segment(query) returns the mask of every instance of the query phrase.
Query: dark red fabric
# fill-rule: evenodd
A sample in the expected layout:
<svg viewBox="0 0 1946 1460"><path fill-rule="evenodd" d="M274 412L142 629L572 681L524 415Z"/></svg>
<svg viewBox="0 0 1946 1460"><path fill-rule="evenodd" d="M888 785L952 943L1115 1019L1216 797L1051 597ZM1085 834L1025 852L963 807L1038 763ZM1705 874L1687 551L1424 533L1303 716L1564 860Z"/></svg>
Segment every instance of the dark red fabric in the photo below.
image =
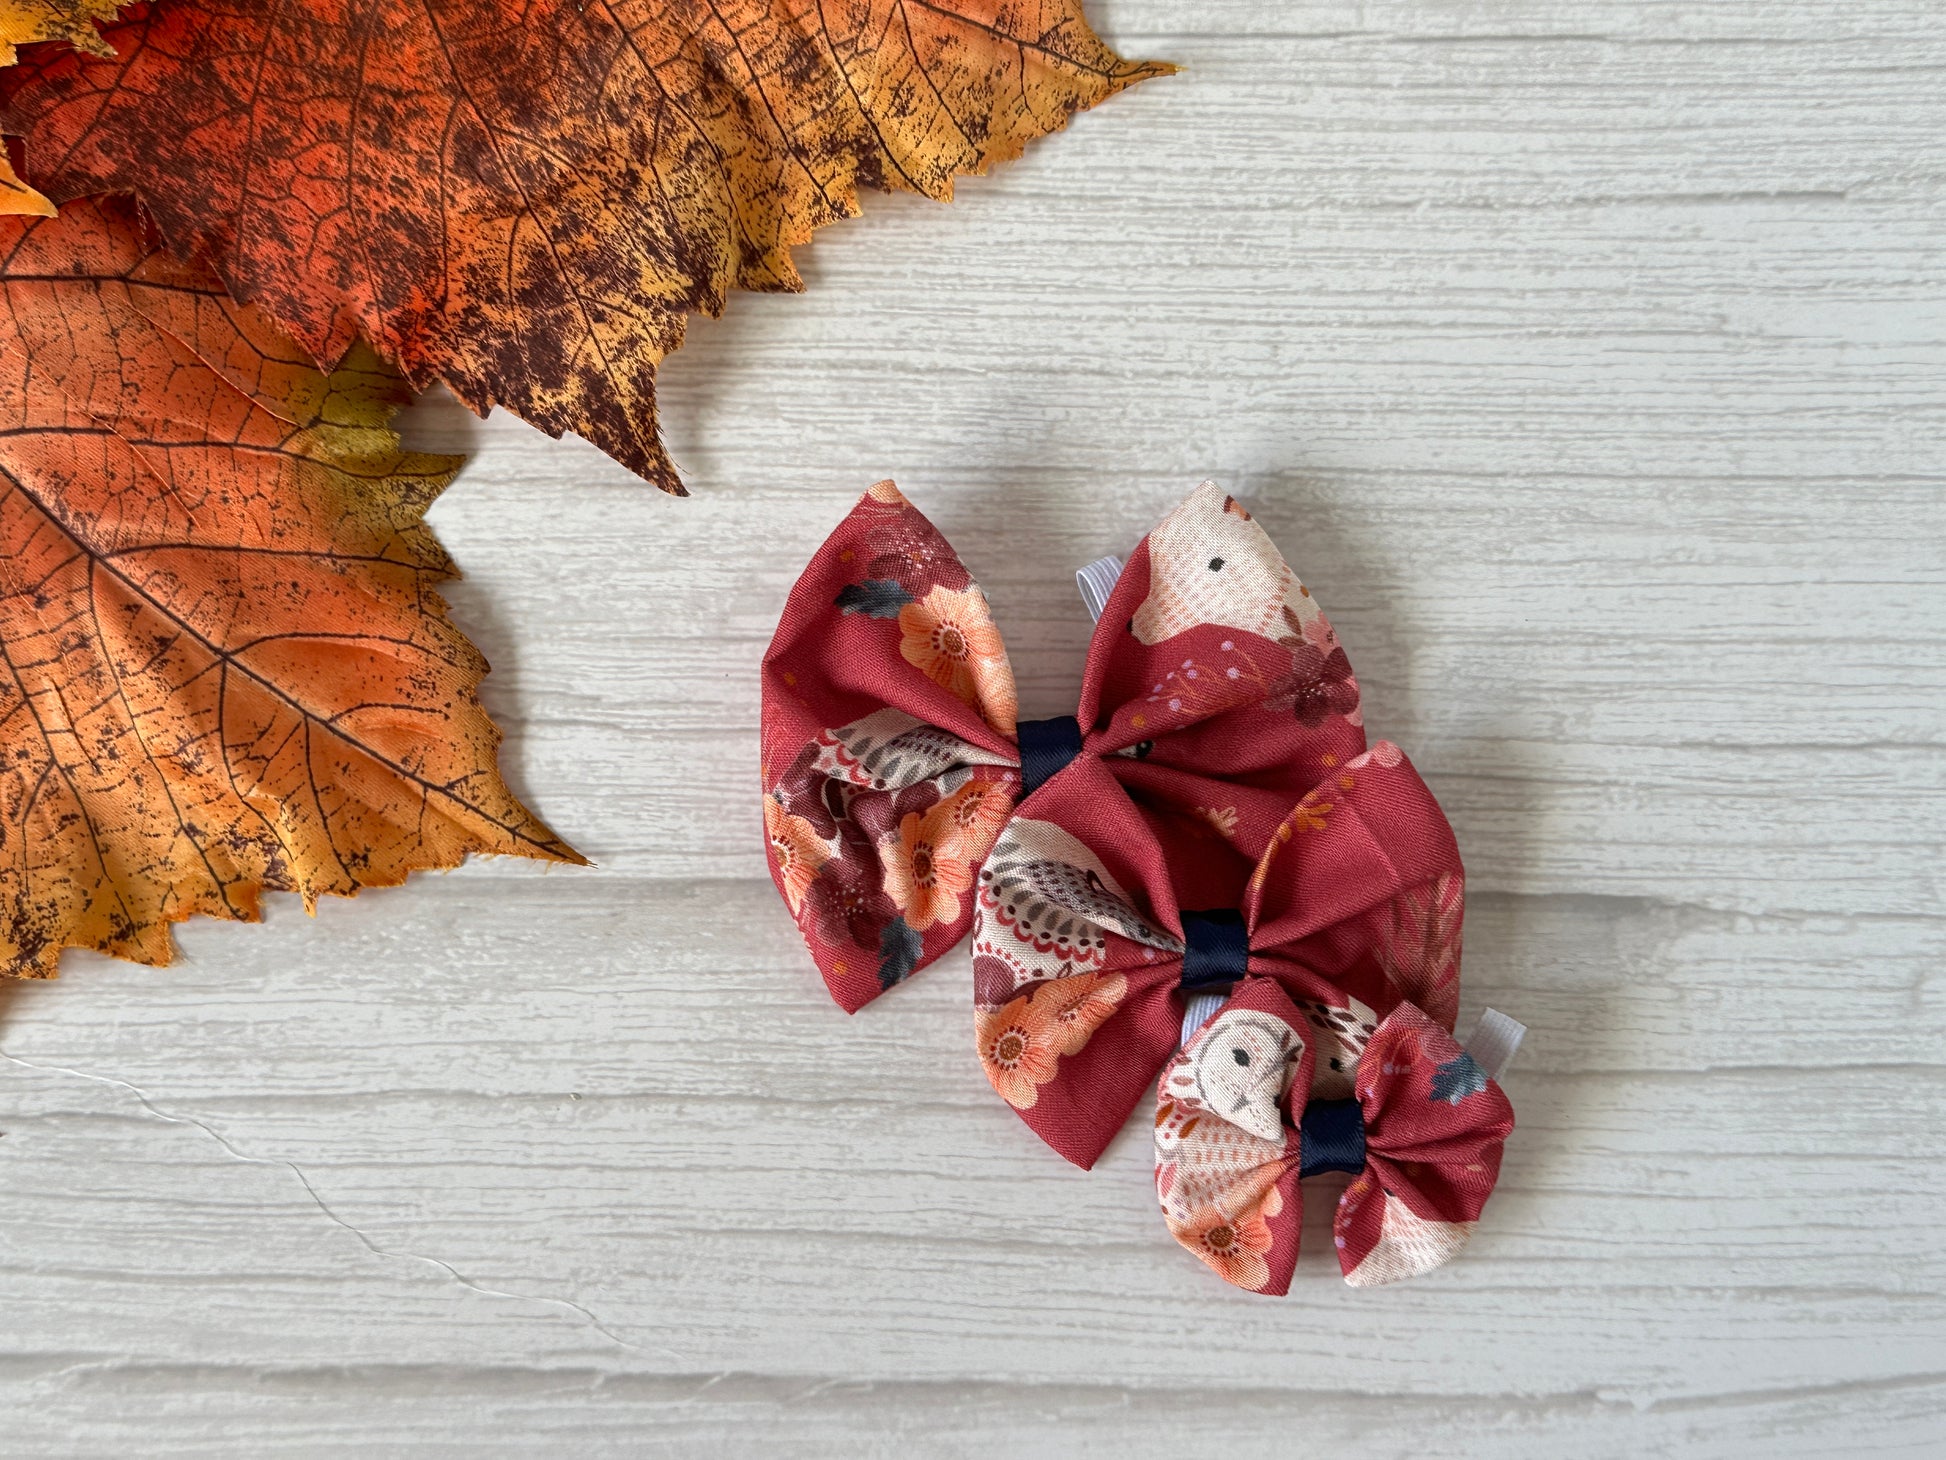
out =
<svg viewBox="0 0 1946 1460"><path fill-rule="evenodd" d="M1464 876L1456 843L1432 793L1396 746L1382 742L1333 770L1285 811L1252 875L1239 888L1210 851L1223 844L1211 831L1182 830L1169 842L1121 803L1124 787L1101 767L1065 776L1028 800L1005 829L984 870L974 941L977 1040L990 1081L1038 1135L1065 1158L1089 1167L1122 1126L1179 1043L1186 1002L1180 988L1183 909L1240 908L1249 939L1248 973L1281 988L1314 1026L1305 1041L1318 1051L1317 1079L1328 1094L1350 1094L1350 1071L1376 1022L1404 1002L1430 1008L1448 1026L1456 1015ZM1054 888L1051 913L1015 883ZM1062 911L1072 912L1080 934L1058 930ZM1057 925L1052 939L1037 928L1052 919ZM1083 1017L1068 1007L1085 996Z"/></svg>
<svg viewBox="0 0 1946 1460"><path fill-rule="evenodd" d="M763 668L763 774L770 869L835 1000L851 1012L950 949L973 922L972 880L1013 804L1019 783L1012 673L982 594L946 541L888 482L873 488L819 550L790 596ZM1077 713L1085 751L1018 809L1085 806L1085 824L1145 840L1185 897L1233 906L1291 804L1322 776L1364 750L1356 683L1324 617L1247 512L1206 482L1134 550L1091 641Z"/></svg>
<svg viewBox="0 0 1946 1460"><path fill-rule="evenodd" d="M1512 1113L1499 1090L1454 1043L1464 883L1458 848L1434 797L1396 745L1366 746L1355 676L1330 624L1249 514L1205 482L1131 553L1091 641L1075 716L1081 752L1021 800L1013 671L984 597L948 544L889 482L873 488L819 550L792 594L763 667L764 809L772 872L836 1001L851 1011L946 951L971 925L978 1050L992 1086L1053 1149L1090 1166L1162 1072L1156 1123L1157 1185L1173 1232L1231 1282L1258 1291L1285 1292L1296 1257L1306 1101L1358 1102L1366 1159L1341 1201L1335 1232L1348 1281L1374 1284L1428 1269L1458 1250L1492 1187ZM1183 1050L1185 911L1237 914L1248 942L1244 977Z"/></svg>

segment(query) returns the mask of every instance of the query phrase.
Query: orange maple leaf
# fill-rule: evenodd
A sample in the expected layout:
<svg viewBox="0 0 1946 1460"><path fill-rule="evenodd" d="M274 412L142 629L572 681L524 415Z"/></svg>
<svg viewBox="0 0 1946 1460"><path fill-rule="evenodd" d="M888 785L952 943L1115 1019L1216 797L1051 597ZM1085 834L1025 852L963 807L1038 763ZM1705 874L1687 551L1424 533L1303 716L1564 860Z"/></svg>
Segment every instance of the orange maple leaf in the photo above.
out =
<svg viewBox="0 0 1946 1460"><path fill-rule="evenodd" d="M123 0L0 0L0 67L14 65L18 46L59 39L94 55L105 56L110 53L94 24L112 19Z"/></svg>
<svg viewBox="0 0 1946 1460"><path fill-rule="evenodd" d="M0 125L27 138L26 176L56 200L111 190L140 196L174 247L209 260L237 299L258 302L318 360L336 360L361 333L419 389L439 378L478 413L498 402L554 436L573 431L672 493L683 489L657 435L654 366L680 344L689 313L720 314L730 289L800 290L790 251L822 224L858 213L859 184L949 198L955 175L981 172L1110 94L1171 67L1122 61L1088 29L1074 0L296 0L170 0L104 32L118 57L94 61L63 50L32 57L0 79Z"/></svg>
<svg viewBox="0 0 1946 1460"><path fill-rule="evenodd" d="M0 67L11 67L17 59L17 46L59 39L97 56L109 53L93 23L112 19L122 0L0 0ZM5 149L0 147L0 214L54 215L55 208L46 198L20 180Z"/></svg>
<svg viewBox="0 0 1946 1460"><path fill-rule="evenodd" d="M435 585L456 572L421 517L458 467L458 458L405 451L385 423L405 393L397 375L366 354L325 377L258 312L229 302L214 279L162 252L130 202L71 202L58 219L0 219L0 908L0 973L51 977L63 946L87 946L152 964L170 960L169 924L197 913L254 920L262 888L297 891L307 900L401 882L412 869L456 865L471 849L580 861L518 802L495 769L499 734L476 697L486 663L449 620Z"/></svg>

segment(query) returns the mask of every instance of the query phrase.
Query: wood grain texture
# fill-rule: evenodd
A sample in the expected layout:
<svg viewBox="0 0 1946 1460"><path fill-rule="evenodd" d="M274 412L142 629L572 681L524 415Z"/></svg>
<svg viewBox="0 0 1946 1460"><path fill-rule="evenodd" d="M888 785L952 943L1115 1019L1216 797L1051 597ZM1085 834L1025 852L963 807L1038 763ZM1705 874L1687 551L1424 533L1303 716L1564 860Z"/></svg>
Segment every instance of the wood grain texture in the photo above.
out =
<svg viewBox="0 0 1946 1460"><path fill-rule="evenodd" d="M416 446L476 453L432 518L463 569L453 615L496 666L485 684L515 791L598 864L584 871L489 863L255 928L191 927L182 967L157 972L75 958L60 983L0 994L0 1412L18 1454L1286 1455L1311 1444L1394 1456L1925 1456L1946 1449L1946 879L1946 253L1945 14L1927 0L1822 6L1534 0L1108 1L1088 13L1119 50L1184 63L943 208L881 199L801 252L807 295L736 299L662 373L662 413L694 499L661 500L591 449L429 400L409 422ZM949 962L849 1021L830 1007L763 875L754 792L756 665L794 573L864 484L891 474L959 546L996 605L1030 716L1066 709L1087 629L1068 571L1131 540L1203 474L1247 496L1335 620L1366 690L1369 724L1407 746L1451 811L1472 878L1463 1024L1490 1002L1534 1026L1507 1083L1520 1117L1499 1193L1468 1256L1413 1286L1355 1294L1336 1279L1319 1190L1290 1300L1226 1292L1175 1248L1154 1213L1140 1131L1084 1175L1043 1152L986 1090L973 1059L963 970Z"/></svg>

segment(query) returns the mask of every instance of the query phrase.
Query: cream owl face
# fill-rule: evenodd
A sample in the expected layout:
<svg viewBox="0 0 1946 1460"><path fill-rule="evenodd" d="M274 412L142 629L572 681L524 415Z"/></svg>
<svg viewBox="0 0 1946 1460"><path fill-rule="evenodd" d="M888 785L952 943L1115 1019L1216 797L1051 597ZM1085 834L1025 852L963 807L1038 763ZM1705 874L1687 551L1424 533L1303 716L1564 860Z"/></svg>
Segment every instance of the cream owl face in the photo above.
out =
<svg viewBox="0 0 1946 1460"><path fill-rule="evenodd" d="M1208 1110L1253 1135L1272 1142L1283 1139L1283 1119L1280 1106L1304 1050L1304 1039L1290 1024L1272 1015L1245 1009L1220 1012L1203 1031L1176 1078Z"/></svg>
<svg viewBox="0 0 1946 1460"><path fill-rule="evenodd" d="M1145 645L1155 645L1201 624L1229 627L1276 639L1299 626L1286 620L1286 606L1310 606L1296 578L1268 537L1247 512L1212 482L1204 482L1149 535L1150 589L1130 624L1137 639Z"/></svg>

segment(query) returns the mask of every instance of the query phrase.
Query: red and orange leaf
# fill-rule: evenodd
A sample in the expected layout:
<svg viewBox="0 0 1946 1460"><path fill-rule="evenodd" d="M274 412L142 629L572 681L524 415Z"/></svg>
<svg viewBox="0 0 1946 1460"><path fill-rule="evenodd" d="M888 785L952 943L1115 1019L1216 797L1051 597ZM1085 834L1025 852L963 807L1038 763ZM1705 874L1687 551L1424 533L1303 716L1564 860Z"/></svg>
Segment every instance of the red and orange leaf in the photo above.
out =
<svg viewBox="0 0 1946 1460"><path fill-rule="evenodd" d="M124 0L0 0L0 67L14 65L18 46L49 41L64 41L81 50L101 57L110 53L96 28L96 23L111 21Z"/></svg>
<svg viewBox="0 0 1946 1460"><path fill-rule="evenodd" d="M214 279L169 257L126 200L81 200L52 220L0 218L0 973L50 977L64 946L84 946L159 965L170 958L169 924L195 914L255 919L262 888L346 895L481 851L580 860L515 800L496 769L499 734L476 697L486 664L450 621L435 586L455 570L421 518L459 460L405 451L386 422L405 393L398 376L364 353L327 378L256 311L230 303Z"/></svg>
<svg viewBox="0 0 1946 1460"><path fill-rule="evenodd" d="M208 259L237 299L257 302L319 360L336 360L360 332L419 389L439 378L477 412L498 402L554 436L572 430L670 492L682 487L657 435L653 370L680 343L689 313L720 314L730 289L799 290L789 251L824 223L856 214L859 184L949 198L955 175L981 172L1110 94L1171 67L1123 62L1090 31L1073 0L167 0L105 32L118 56L100 61L49 50L0 77L0 126L27 139L25 176L57 201L107 190L140 196L176 249Z"/></svg>
<svg viewBox="0 0 1946 1460"><path fill-rule="evenodd" d="M4 149L0 147L0 215L20 215L52 217L57 211L51 202L20 179Z"/></svg>
<svg viewBox="0 0 1946 1460"><path fill-rule="evenodd" d="M122 0L0 0L0 68L14 65L19 45L61 40L98 56L109 53L94 24L112 19ZM56 209L46 198L18 178L10 158L0 148L0 215L13 214L52 216Z"/></svg>

